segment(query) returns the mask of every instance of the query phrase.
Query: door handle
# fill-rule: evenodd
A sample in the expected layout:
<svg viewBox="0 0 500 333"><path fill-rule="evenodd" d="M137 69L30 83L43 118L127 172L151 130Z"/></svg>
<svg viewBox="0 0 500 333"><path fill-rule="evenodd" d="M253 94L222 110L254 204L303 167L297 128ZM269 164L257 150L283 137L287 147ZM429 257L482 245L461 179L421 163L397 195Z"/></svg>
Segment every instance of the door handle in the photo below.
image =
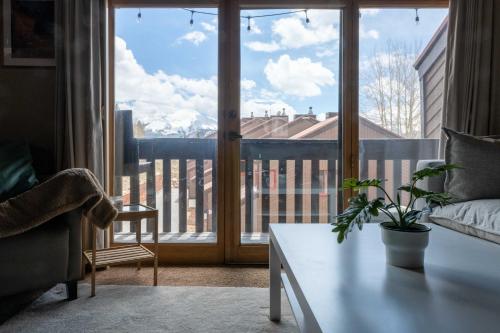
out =
<svg viewBox="0 0 500 333"><path fill-rule="evenodd" d="M231 130L228 134L228 136L229 140L234 141L238 139L242 139L243 137L242 135L236 132L232 131Z"/></svg>

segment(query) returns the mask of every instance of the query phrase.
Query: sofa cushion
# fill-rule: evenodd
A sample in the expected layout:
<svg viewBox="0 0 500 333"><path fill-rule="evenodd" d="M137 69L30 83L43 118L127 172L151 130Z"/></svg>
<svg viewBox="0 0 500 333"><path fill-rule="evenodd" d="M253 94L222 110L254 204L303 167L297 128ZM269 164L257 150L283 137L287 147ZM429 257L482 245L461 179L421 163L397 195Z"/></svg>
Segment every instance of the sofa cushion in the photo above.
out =
<svg viewBox="0 0 500 333"><path fill-rule="evenodd" d="M431 214L430 218L433 222L457 231L492 241L500 244L500 199L487 199L483 200L476 200L453 204L442 207L436 207Z"/></svg>
<svg viewBox="0 0 500 333"><path fill-rule="evenodd" d="M462 168L451 170L447 173L444 186L444 190L452 194L457 202L482 199L500 199L500 141L493 138L477 137L459 133L449 129L444 129L448 139L446 143L445 157L446 163L456 164Z"/></svg>
<svg viewBox="0 0 500 333"><path fill-rule="evenodd" d="M27 143L17 143L12 142L0 144L0 202L17 195L33 187L38 181L35 175L34 169L32 165L32 160L30 150Z"/></svg>

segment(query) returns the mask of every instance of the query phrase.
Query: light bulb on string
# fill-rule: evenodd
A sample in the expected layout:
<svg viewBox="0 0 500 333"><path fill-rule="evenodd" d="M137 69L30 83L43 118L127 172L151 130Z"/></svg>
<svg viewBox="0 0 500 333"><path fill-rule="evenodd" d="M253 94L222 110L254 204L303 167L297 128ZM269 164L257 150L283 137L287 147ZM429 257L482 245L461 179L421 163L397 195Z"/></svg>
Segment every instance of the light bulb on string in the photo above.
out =
<svg viewBox="0 0 500 333"><path fill-rule="evenodd" d="M300 9L291 11L274 13L252 16L239 16L243 19L247 18L247 30L251 32L251 24L252 24L251 20L255 18L271 17L278 16L289 15L301 12L305 13L305 20L306 24L310 24L310 20L308 16L308 9ZM199 11L187 8L182 8L182 9L191 13L189 22L192 27L194 23L194 13L198 13L202 15L207 15L216 16L218 15L210 12ZM141 15L139 9L138 20L140 19Z"/></svg>
<svg viewBox="0 0 500 333"><path fill-rule="evenodd" d="M416 17L415 15L415 21L416 25L418 25L420 21L420 19L418 14L418 10L416 7L415 12Z"/></svg>
<svg viewBox="0 0 500 333"><path fill-rule="evenodd" d="M141 9L139 8L137 16L137 23L141 23L142 16Z"/></svg>

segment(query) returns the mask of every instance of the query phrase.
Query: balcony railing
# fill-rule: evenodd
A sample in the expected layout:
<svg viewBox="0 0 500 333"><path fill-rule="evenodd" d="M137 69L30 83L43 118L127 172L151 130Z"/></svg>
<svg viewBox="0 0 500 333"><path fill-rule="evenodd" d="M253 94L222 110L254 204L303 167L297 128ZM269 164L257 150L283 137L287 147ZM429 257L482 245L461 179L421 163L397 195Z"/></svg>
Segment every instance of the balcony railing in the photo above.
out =
<svg viewBox="0 0 500 333"><path fill-rule="evenodd" d="M130 114L120 110L116 123L116 177L117 181L116 193L129 195L129 202L145 201L148 205L159 207L161 219L160 232L168 233L176 229L179 233L190 233L216 232L216 156L216 139L172 138L134 138L132 134L132 120ZM241 171L242 233L267 232L269 223L312 223L327 222L336 213L337 188L338 142L334 140L241 139ZM400 185L408 180L410 175L415 169L418 160L436 158L440 141L433 139L371 139L360 141L360 177L388 178L389 192L394 192ZM122 177L129 178L129 188L124 191ZM177 170L171 169L174 164ZM121 230L119 225L115 231ZM162 202L156 202L161 197Z"/></svg>

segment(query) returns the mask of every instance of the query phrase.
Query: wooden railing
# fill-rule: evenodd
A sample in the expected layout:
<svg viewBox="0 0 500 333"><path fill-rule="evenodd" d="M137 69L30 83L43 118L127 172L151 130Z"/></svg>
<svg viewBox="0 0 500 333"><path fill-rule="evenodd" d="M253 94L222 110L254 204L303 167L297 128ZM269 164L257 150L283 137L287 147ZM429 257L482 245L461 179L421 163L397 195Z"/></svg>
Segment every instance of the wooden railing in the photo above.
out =
<svg viewBox="0 0 500 333"><path fill-rule="evenodd" d="M292 217L294 223L303 223L305 215L310 223L320 223L320 216L331 217L336 213L338 142L334 140L245 139L241 139L241 170L243 177L241 200L244 207L242 231L247 232L259 231L267 232L272 217L279 223L284 223ZM126 176L130 177L130 201L135 202L140 200L141 185L145 191L147 204L159 208L162 212L163 232L171 232L173 223L178 223L179 232L188 232L188 222L194 232L216 231L216 166L216 139L172 138L130 138L131 131L130 124L125 124L124 129L118 126L116 144L117 156L122 159L117 161L117 179ZM437 158L439 141L434 139L376 139L360 141L360 177L391 178L392 192L402 184L404 176L414 171L418 160ZM178 221L172 221L172 190L174 186L178 196ZM157 180L162 181L163 202L156 202ZM171 168L173 160L179 167L174 175L179 184L171 185L173 172ZM192 218L188 221L189 201L194 200L194 211L189 211ZM158 163L162 163L163 171L159 177L155 169ZM277 202L277 209L270 206L272 196ZM320 210L320 194L326 204ZM210 205L204 200L208 193L211 197ZM304 177L308 179L307 192L304 187ZM116 192L122 193L122 186L116 186ZM145 181L141 184L141 174L146 174ZM260 216L255 216L257 202ZM304 210L303 203L307 201L308 211ZM255 186L260 187L256 196ZM271 182L271 172L275 181ZM260 222L256 224L257 217Z"/></svg>
<svg viewBox="0 0 500 333"><path fill-rule="evenodd" d="M195 184L195 232L204 232L204 189L205 182L199 180L205 178L205 162L209 160L211 166L216 165L216 139L154 138L156 139L137 139L139 159L154 164L156 160L162 160L163 168L162 178L163 188L163 202L157 205L163 210L163 232L170 232L172 220L171 183L171 161L178 161L178 188L179 232L187 232L188 193L188 185L189 181L188 170L188 161L194 161L196 179ZM156 177L149 169L146 173L147 204L156 207L156 192L149 189L156 189L155 181ZM213 187L211 192L213 204L216 200L216 168L211 168L211 183ZM211 231L216 231L216 204L209 208L212 225Z"/></svg>
<svg viewBox="0 0 500 333"><path fill-rule="evenodd" d="M271 215L277 215L279 223L285 223L287 213L293 213L295 223L303 223L303 215L310 215L311 223L318 223L320 214L319 209L320 191L326 187L327 203L328 214L333 216L336 209L336 164L338 153L338 145L336 140L300 140L278 139L242 139L241 144L241 156L244 167L245 183L245 197L244 232L252 232L254 228L254 207L255 201L253 192L254 184L262 183L261 198L261 231L267 232ZM276 187L278 199L278 211L273 213L270 208L270 200L271 192L270 185L271 161L278 161L277 177L278 183ZM326 186L321 186L320 181L320 161L326 161L327 165ZM306 173L310 178L310 187L308 193L304 193L304 165L307 160L311 164L306 167ZM304 195L308 195L310 202L310 212L304 212L303 205ZM292 187L287 181L289 163L293 164L293 174ZM293 211L288 209L286 197L293 190ZM254 161L259 161L261 166L259 175L254 172ZM256 180L255 176L262 178Z"/></svg>

